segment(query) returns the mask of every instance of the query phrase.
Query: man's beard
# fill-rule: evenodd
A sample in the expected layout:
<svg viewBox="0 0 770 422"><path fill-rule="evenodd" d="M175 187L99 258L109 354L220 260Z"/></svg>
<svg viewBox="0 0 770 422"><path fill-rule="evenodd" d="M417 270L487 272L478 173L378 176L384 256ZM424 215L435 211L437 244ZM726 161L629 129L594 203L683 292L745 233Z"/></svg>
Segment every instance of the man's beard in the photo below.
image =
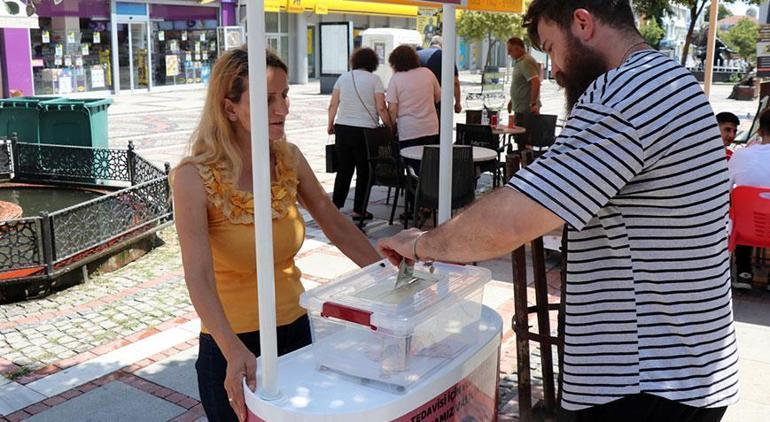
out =
<svg viewBox="0 0 770 422"><path fill-rule="evenodd" d="M567 32L567 49L568 53L564 65L555 78L558 85L564 88L567 105L567 115L571 112L575 105L586 90L598 77L607 72L607 67L603 58L595 51L585 46L571 33Z"/></svg>

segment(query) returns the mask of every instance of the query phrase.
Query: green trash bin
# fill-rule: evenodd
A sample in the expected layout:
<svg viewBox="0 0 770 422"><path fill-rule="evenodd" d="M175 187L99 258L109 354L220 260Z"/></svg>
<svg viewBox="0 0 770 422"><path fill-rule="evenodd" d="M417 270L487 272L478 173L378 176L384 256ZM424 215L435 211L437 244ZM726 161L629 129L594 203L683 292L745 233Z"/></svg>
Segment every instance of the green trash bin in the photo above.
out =
<svg viewBox="0 0 770 422"><path fill-rule="evenodd" d="M40 128L39 133L40 143L46 144L102 148L108 148L109 144L108 135L108 122L107 109L112 103L112 99L108 98L102 99L72 99L62 98L57 100L40 102Z"/></svg>
<svg viewBox="0 0 770 422"><path fill-rule="evenodd" d="M0 99L0 137L8 138L13 133L17 133L19 142L34 143L39 143L39 120L40 112L39 103L46 101L56 100L61 97L31 97L20 97Z"/></svg>

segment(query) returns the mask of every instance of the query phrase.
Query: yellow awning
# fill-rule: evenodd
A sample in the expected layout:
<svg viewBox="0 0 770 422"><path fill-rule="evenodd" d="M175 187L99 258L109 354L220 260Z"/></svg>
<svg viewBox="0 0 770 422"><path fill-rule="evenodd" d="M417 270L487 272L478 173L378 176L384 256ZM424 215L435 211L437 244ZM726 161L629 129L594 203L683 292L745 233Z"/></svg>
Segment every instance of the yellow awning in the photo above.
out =
<svg viewBox="0 0 770 422"><path fill-rule="evenodd" d="M524 0L467 0L467 7L458 7L458 9L462 9L480 11L503 12L514 13L524 13ZM408 5L420 7L437 8L443 5L437 2L414 0L373 0L377 2L404 5Z"/></svg>
<svg viewBox="0 0 770 422"><path fill-rule="evenodd" d="M265 11L270 12L286 11L290 13L297 13L310 12L323 14L328 13L336 13L370 15L416 18L418 14L418 7L440 7L440 3L435 3L416 0L384 0L364 1L342 0L265 0ZM524 12L524 0L468 0L467 10L519 13Z"/></svg>

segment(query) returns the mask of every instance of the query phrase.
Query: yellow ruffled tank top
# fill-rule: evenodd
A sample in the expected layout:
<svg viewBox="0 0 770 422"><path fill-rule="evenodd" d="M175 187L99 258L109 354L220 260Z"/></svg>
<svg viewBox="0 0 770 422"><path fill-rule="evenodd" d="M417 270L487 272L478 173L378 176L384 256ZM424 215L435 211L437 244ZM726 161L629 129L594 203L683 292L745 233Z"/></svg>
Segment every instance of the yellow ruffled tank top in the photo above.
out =
<svg viewBox="0 0 770 422"><path fill-rule="evenodd" d="M224 169L215 165L197 165L208 196L207 212L209 241L211 248L217 293L231 327L235 333L245 333L259 330L254 226L252 193L240 190L231 182L223 178ZM299 296L304 290L300 281L301 273L295 264L294 258L300 249L305 237L304 221L297 207L297 190L298 180L296 169L298 158L290 146L284 139L273 143L271 150L275 156L276 166L276 176L271 185L272 201L272 217L277 325L290 324L307 312L299 306ZM205 325L201 331L208 333Z"/></svg>

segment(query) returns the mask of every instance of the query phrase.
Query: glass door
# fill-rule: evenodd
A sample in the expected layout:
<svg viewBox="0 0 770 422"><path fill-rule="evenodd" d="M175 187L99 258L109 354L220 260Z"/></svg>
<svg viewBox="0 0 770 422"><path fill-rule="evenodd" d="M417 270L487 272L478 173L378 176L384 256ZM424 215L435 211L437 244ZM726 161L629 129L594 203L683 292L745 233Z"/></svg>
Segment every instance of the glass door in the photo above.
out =
<svg viewBox="0 0 770 422"><path fill-rule="evenodd" d="M126 22L124 23L118 23L118 59L120 88L133 90L138 89L145 89L149 88L148 79L150 75L149 68L149 64L147 32L147 24L144 22Z"/></svg>
<svg viewBox="0 0 770 422"><path fill-rule="evenodd" d="M132 51L132 89L145 89L149 88L149 79L150 75L149 66L149 53L147 35L147 24L143 22L130 24L130 34L129 47Z"/></svg>

